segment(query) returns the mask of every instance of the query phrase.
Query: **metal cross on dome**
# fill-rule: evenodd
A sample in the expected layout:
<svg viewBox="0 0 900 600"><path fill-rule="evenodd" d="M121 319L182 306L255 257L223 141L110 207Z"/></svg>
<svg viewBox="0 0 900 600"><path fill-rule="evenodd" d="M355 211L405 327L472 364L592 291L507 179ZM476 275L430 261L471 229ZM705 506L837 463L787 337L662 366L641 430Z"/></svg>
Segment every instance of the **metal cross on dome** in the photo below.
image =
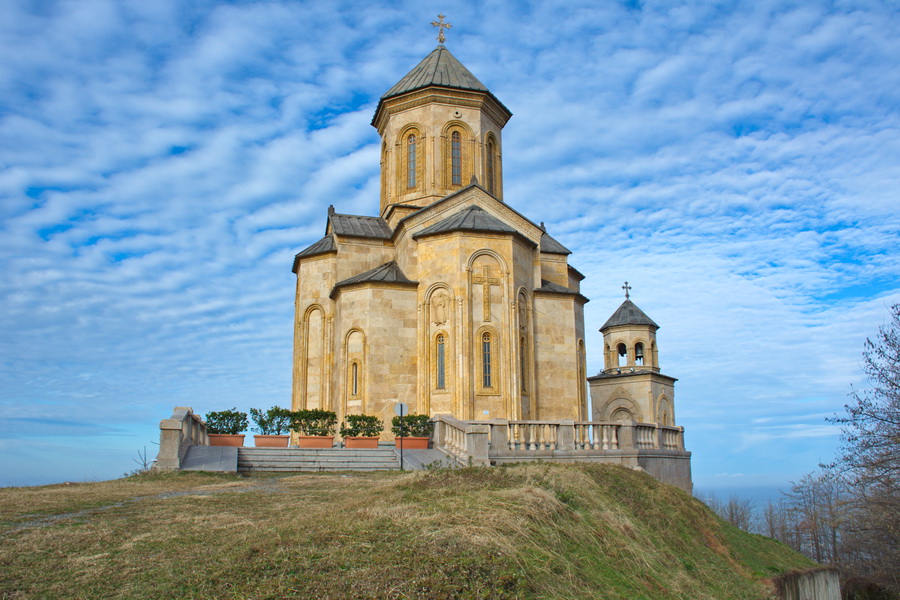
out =
<svg viewBox="0 0 900 600"><path fill-rule="evenodd" d="M629 293L632 288L633 287L629 285L627 281L625 281L623 286L622 287L625 291L625 296L626 300L629 299Z"/></svg>
<svg viewBox="0 0 900 600"><path fill-rule="evenodd" d="M444 29L448 29L452 28L452 24L444 22L445 16L443 13L438 13L438 21L431 21L431 26L439 28L439 34L437 40L440 44L444 44L445 40Z"/></svg>

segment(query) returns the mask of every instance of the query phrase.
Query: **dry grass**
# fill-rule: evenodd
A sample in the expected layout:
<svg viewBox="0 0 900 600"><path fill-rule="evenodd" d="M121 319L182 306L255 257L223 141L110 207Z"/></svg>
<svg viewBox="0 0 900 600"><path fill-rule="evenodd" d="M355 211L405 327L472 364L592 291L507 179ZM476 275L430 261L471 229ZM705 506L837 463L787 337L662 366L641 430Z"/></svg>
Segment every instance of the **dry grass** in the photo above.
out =
<svg viewBox="0 0 900 600"><path fill-rule="evenodd" d="M82 485L1 490L0 598L519 598L690 599L764 598L764 576L809 563L775 542L730 531L702 505L685 494L638 473L607 466L522 465L500 469L471 469L417 473L329 474L243 479L191 474Z"/></svg>

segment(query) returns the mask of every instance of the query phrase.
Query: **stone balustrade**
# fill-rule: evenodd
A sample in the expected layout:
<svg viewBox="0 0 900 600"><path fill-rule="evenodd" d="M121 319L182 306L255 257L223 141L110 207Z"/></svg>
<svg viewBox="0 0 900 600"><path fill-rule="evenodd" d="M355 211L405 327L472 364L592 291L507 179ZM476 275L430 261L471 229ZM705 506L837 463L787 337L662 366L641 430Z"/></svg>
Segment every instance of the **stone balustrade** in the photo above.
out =
<svg viewBox="0 0 900 600"><path fill-rule="evenodd" d="M191 407L176 407L171 417L160 422L160 450L154 468L159 469L180 469L183 458L188 448L193 445L208 446L209 440L205 422L198 415L194 414Z"/></svg>
<svg viewBox="0 0 900 600"><path fill-rule="evenodd" d="M685 451L683 428L652 423L624 422L584 422L571 420L549 421L513 421L498 419L487 421L463 421L444 415L434 416L435 428L434 445L463 464L484 465L533 460L550 460L566 462L602 462L642 468L658 479L691 492L690 453Z"/></svg>

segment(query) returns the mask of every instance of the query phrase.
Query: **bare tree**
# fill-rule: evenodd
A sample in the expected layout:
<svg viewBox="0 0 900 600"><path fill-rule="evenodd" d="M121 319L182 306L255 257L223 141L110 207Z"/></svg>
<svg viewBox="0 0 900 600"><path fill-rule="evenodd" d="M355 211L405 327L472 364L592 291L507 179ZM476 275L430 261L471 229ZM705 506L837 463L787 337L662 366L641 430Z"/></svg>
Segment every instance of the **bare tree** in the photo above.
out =
<svg viewBox="0 0 900 600"><path fill-rule="evenodd" d="M847 476L851 487L852 521L848 529L848 547L856 560L855 569L893 592L900 592L900 488L900 303L890 307L890 322L880 328L875 340L867 339L864 354L864 368L869 384L867 390L854 389L850 395L851 402L845 405L846 415L831 420L842 426L841 456L836 464Z"/></svg>

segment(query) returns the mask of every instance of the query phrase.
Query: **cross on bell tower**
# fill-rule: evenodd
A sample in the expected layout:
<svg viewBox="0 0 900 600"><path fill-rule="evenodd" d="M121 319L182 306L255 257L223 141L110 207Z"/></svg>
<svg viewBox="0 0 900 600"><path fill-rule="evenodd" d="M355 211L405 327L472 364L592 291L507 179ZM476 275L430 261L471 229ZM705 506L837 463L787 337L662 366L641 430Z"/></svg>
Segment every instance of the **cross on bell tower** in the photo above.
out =
<svg viewBox="0 0 900 600"><path fill-rule="evenodd" d="M630 295L629 293L632 288L633 287L629 285L627 281L625 281L623 286L622 287L625 291L625 296L626 300L629 299Z"/></svg>

